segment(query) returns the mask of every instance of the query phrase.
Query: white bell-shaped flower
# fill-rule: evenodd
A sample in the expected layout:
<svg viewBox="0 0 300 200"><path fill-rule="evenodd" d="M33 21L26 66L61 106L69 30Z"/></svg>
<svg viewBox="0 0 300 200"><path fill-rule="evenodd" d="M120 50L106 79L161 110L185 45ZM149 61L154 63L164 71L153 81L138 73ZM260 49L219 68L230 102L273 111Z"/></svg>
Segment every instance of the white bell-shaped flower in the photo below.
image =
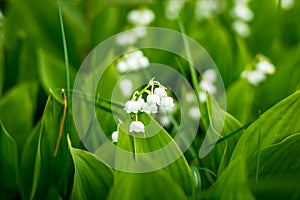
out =
<svg viewBox="0 0 300 200"><path fill-rule="evenodd" d="M142 132L141 133L145 132L145 128L144 124L140 121L134 121L130 123L129 132L134 132L138 133Z"/></svg>
<svg viewBox="0 0 300 200"><path fill-rule="evenodd" d="M138 113L138 112L141 108L141 102L137 101L130 101L132 100L128 101L125 103L125 107L124 110L128 113Z"/></svg>
<svg viewBox="0 0 300 200"><path fill-rule="evenodd" d="M147 103L150 105L157 105L155 104L160 105L161 101L160 96L157 94L149 94L147 97Z"/></svg>
<svg viewBox="0 0 300 200"><path fill-rule="evenodd" d="M129 13L127 17L128 21L132 24L136 26L146 26L152 22L154 20L155 16L153 12L151 10L147 9L142 9L144 10L134 10Z"/></svg>
<svg viewBox="0 0 300 200"><path fill-rule="evenodd" d="M265 74L271 74L275 73L275 66L267 60L263 60L259 62L256 65L256 69L261 72Z"/></svg>
<svg viewBox="0 0 300 200"><path fill-rule="evenodd" d="M120 81L119 86L121 90L121 91L125 97L127 97L131 95L132 93L133 88L133 84L131 80L129 79L124 79Z"/></svg>
<svg viewBox="0 0 300 200"><path fill-rule="evenodd" d="M257 86L262 82L266 80L266 75L263 73L257 70L252 70L254 71L246 71L242 72L242 75L241 76L246 79L247 79L247 81L251 84L255 86Z"/></svg>
<svg viewBox="0 0 300 200"><path fill-rule="evenodd" d="M154 90L154 94L156 94L161 98L167 97L167 93L165 89L166 88L155 88Z"/></svg>
<svg viewBox="0 0 300 200"><path fill-rule="evenodd" d="M213 69L208 69L204 71L203 76L204 80L208 82L212 83L216 82L217 78L217 75L215 70Z"/></svg>
<svg viewBox="0 0 300 200"><path fill-rule="evenodd" d="M250 34L250 29L249 25L245 22L240 20L237 20L232 23L232 27L235 32L242 37L248 37Z"/></svg>
<svg viewBox="0 0 300 200"><path fill-rule="evenodd" d="M157 113L158 111L158 106L156 104L152 104L144 103L142 105L141 111L144 112L149 113L147 114L153 113Z"/></svg>
<svg viewBox="0 0 300 200"><path fill-rule="evenodd" d="M191 119L198 120L199 120L199 119L201 115L200 111L198 107L191 107L188 112L189 115Z"/></svg>
<svg viewBox="0 0 300 200"><path fill-rule="evenodd" d="M119 135L118 131L115 131L113 132L111 137L113 142L118 142L118 135Z"/></svg>
<svg viewBox="0 0 300 200"><path fill-rule="evenodd" d="M162 98L161 102L160 107L163 111L171 111L173 109L174 105L174 101L172 97L166 97Z"/></svg>
<svg viewBox="0 0 300 200"><path fill-rule="evenodd" d="M203 91L207 91L208 93L212 95L216 93L217 90L216 86L212 83L205 80L202 80L199 85L200 87Z"/></svg>
<svg viewBox="0 0 300 200"><path fill-rule="evenodd" d="M254 18L254 14L252 10L249 8L247 4L243 3L237 3L233 8L231 11L232 16L236 18L247 22L252 20Z"/></svg>

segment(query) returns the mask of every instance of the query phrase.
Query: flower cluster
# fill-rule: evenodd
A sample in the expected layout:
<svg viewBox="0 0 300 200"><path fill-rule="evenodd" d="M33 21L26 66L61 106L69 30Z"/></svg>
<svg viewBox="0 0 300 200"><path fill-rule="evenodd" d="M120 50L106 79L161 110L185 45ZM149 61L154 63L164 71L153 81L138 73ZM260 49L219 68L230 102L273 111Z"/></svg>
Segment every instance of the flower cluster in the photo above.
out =
<svg viewBox="0 0 300 200"><path fill-rule="evenodd" d="M132 29L126 32L117 35L116 39L116 43L121 46L131 46L135 44L139 38L142 38L146 36L147 32L145 28L147 26L154 20L155 16L153 12L150 10L145 8L141 10L133 10L128 13L127 18L128 22L134 26L134 29Z"/></svg>
<svg viewBox="0 0 300 200"><path fill-rule="evenodd" d="M250 29L248 23L249 22L254 19L254 14L252 10L249 8L248 3L249 0L236 0L234 6L231 10L231 14L234 20L233 24L232 22L232 27L234 31L238 34L243 37L248 37L250 33Z"/></svg>
<svg viewBox="0 0 300 200"><path fill-rule="evenodd" d="M136 50L134 51L124 55L122 59L121 58L117 64L117 69L120 73L124 73L130 71L136 71L141 69L146 68L149 66L149 60L148 58L144 56L143 52L140 50Z"/></svg>
<svg viewBox="0 0 300 200"><path fill-rule="evenodd" d="M134 10L130 11L127 17L127 20L132 24L137 27L143 27L148 25L154 20L155 16L152 10L147 9L143 9L141 10Z"/></svg>
<svg viewBox="0 0 300 200"><path fill-rule="evenodd" d="M269 59L264 56L260 55L258 55L257 58L257 63L255 64L255 68L252 70L247 69L242 72L241 77L245 79L251 84L255 86L257 86L262 82L266 80L267 76L267 75L271 75L275 73L276 70L274 66L269 60Z"/></svg>
<svg viewBox="0 0 300 200"><path fill-rule="evenodd" d="M215 0L198 0L196 3L195 14L195 18L200 21L204 19L208 19L213 17L220 13L223 9L225 7L223 1Z"/></svg>
<svg viewBox="0 0 300 200"><path fill-rule="evenodd" d="M132 132L143 132L145 131L144 126L142 122L138 121L138 113L140 112L144 112L150 114L154 114L160 112L158 111L165 112L170 111L172 110L174 106L174 102L173 98L167 95L166 88L159 83L159 82L152 80L151 80L145 88L144 88L140 91L136 91L133 96L132 99L126 102L124 110L128 113L130 114L134 114L135 118L136 119L132 122L131 122L129 131ZM143 94L145 96L144 94L146 94L146 98L143 98Z"/></svg>

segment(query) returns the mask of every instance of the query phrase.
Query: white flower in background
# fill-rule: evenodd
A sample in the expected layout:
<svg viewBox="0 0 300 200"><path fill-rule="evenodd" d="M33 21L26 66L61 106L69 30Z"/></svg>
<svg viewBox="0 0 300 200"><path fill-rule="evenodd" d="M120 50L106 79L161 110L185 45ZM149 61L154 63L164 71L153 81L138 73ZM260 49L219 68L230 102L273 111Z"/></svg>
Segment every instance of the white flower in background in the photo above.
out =
<svg viewBox="0 0 300 200"><path fill-rule="evenodd" d="M127 79L124 79L119 82L119 86L123 95L126 97L130 96L132 93L133 88L133 84L131 80Z"/></svg>
<svg viewBox="0 0 300 200"><path fill-rule="evenodd" d="M167 93L165 89L166 88L155 88L154 90L154 94L156 94L161 98L167 97Z"/></svg>
<svg viewBox="0 0 300 200"><path fill-rule="evenodd" d="M204 19L211 18L217 15L218 14L222 11L224 7L224 3L223 1L215 0L197 0L195 7L195 18L200 21Z"/></svg>
<svg viewBox="0 0 300 200"><path fill-rule="evenodd" d="M247 81L251 84L255 86L257 86L261 83L266 80L266 75L260 72L261 71L254 70L252 71L248 70L250 71L245 71L242 73L242 77L247 79Z"/></svg>
<svg viewBox="0 0 300 200"><path fill-rule="evenodd" d="M214 83L209 82L205 80L200 81L200 85L199 83L201 89L208 92L208 93L212 95L216 93L216 89L217 90L215 85L214 84Z"/></svg>
<svg viewBox="0 0 300 200"><path fill-rule="evenodd" d="M162 110L163 111L172 111L172 110L174 107L174 101L172 97L165 97L161 99L161 102L160 107Z"/></svg>
<svg viewBox="0 0 300 200"><path fill-rule="evenodd" d="M261 83L265 81L267 79L267 75L271 75L275 73L276 69L274 65L264 56L263 55L259 55L257 56L258 60L256 64L255 63L255 68L252 70L248 70L250 69L245 70L241 73L241 77L245 79L251 84L255 86L257 86Z"/></svg>
<svg viewBox="0 0 300 200"><path fill-rule="evenodd" d="M217 78L217 74L215 70L213 69L208 69L206 70L205 70L202 76L203 76L204 80L205 80L210 83L212 83L216 82Z"/></svg>
<svg viewBox="0 0 300 200"><path fill-rule="evenodd" d="M259 61L256 65L256 69L261 72L265 74L274 74L276 70L274 65L267 60L263 60Z"/></svg>
<svg viewBox="0 0 300 200"><path fill-rule="evenodd" d="M280 0L282 1L277 0L277 4L279 4L281 1L281 5L280 3L281 8L285 10L289 10L293 8L294 6L295 1L293 0Z"/></svg>
<svg viewBox="0 0 300 200"><path fill-rule="evenodd" d="M141 133L145 132L145 128L144 124L140 121L133 121L130 123L129 132L134 132L138 133L142 132Z"/></svg>
<svg viewBox="0 0 300 200"><path fill-rule="evenodd" d="M191 119L198 120L199 120L199 119L201 115L200 111L198 107L191 107L188 112L189 115Z"/></svg>
<svg viewBox="0 0 300 200"><path fill-rule="evenodd" d="M179 14L183 8L185 3L185 0L168 0L166 4L165 13L166 18L170 20L174 20L178 18L179 16Z"/></svg>
<svg viewBox="0 0 300 200"><path fill-rule="evenodd" d="M146 36L147 35L147 31L145 27L136 27L136 28L129 30L125 32L121 33L116 36L116 43L120 46L131 46L135 44L139 38L142 38Z"/></svg>
<svg viewBox="0 0 300 200"><path fill-rule="evenodd" d="M208 69L204 71L202 75L202 79L199 83L199 86L201 90L199 93L200 102L206 102L206 93L207 91L210 95L214 95L217 91L217 87L216 89L215 83L217 79L217 74L215 70L213 69Z"/></svg>
<svg viewBox="0 0 300 200"><path fill-rule="evenodd" d="M141 109L141 105L142 106L140 101L135 101L129 100L131 101L127 101L125 104L125 106L124 110L128 113L139 113L137 112Z"/></svg>
<svg viewBox="0 0 300 200"><path fill-rule="evenodd" d="M232 25L233 30L239 35L242 37L248 37L250 34L250 29L249 25L245 22L237 20L238 21L234 21Z"/></svg>
<svg viewBox="0 0 300 200"><path fill-rule="evenodd" d="M202 103L206 102L207 98L206 95L206 91L200 91L199 94L200 102Z"/></svg>
<svg viewBox="0 0 300 200"><path fill-rule="evenodd" d="M195 94L194 94L190 92L188 93L187 93L185 97L186 97L186 101L190 103L195 102L196 101L196 97Z"/></svg>
<svg viewBox="0 0 300 200"><path fill-rule="evenodd" d="M254 14L247 4L245 3L238 3L232 8L231 13L231 15L235 18L242 20L246 22L250 21L254 18Z"/></svg>
<svg viewBox="0 0 300 200"><path fill-rule="evenodd" d="M250 34L250 28L248 22L252 20L254 18L254 14L252 10L249 8L248 4L248 0L236 0L232 9L231 10L231 14L234 20L232 24L232 28L236 33L242 37L248 37Z"/></svg>
<svg viewBox="0 0 300 200"><path fill-rule="evenodd" d="M131 30L126 32L121 33L116 36L116 43L120 46L130 46L136 43L136 42L138 38L135 32Z"/></svg>
<svg viewBox="0 0 300 200"><path fill-rule="evenodd" d="M113 132L111 137L113 142L118 142L118 140L119 132L117 131L115 131Z"/></svg>
<svg viewBox="0 0 300 200"><path fill-rule="evenodd" d="M124 73L132 70L135 71L148 67L150 62L149 63L149 59L145 56L144 56L142 51L138 50L131 52L123 56L123 58L118 62L116 66L118 71L121 73Z"/></svg>
<svg viewBox="0 0 300 200"><path fill-rule="evenodd" d="M147 9L144 9L140 10L134 10L130 11L127 17L127 20L132 24L139 27L140 26L146 26L148 25L154 20L155 16L152 10Z"/></svg>
<svg viewBox="0 0 300 200"><path fill-rule="evenodd" d="M159 121L162 126L166 126L170 125L171 122L168 116L166 115L162 115L161 117L160 115Z"/></svg>

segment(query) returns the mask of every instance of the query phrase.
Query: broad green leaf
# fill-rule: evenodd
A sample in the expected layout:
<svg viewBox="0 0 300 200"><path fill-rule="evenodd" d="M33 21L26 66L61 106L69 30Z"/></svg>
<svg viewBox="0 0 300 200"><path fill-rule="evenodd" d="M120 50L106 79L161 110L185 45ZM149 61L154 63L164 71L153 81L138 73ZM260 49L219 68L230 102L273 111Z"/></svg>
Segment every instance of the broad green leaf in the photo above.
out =
<svg viewBox="0 0 300 200"><path fill-rule="evenodd" d="M0 21L0 97L1 97L3 89L4 83L4 73L5 75L4 66L5 66L4 63L4 56L3 39L3 32L2 27L1 27L3 22L2 21L1 19Z"/></svg>
<svg viewBox="0 0 300 200"><path fill-rule="evenodd" d="M160 169L159 171L150 172L146 173L120 173L117 181L112 188L109 195L108 199L111 200L119 199L126 200L142 200L146 199L151 200L164 199L169 200L170 199L178 200L182 200L187 199L182 189L178 185L171 177L170 175Z"/></svg>
<svg viewBox="0 0 300 200"><path fill-rule="evenodd" d="M248 180L246 168L245 163L238 160L235 161L235 162L231 164L228 168L226 168L218 178L215 184L209 189L208 194L208 198L206 199L226 200L230 199L231 200L241 200L239 199L248 200L253 200L254 198L252 195L248 185Z"/></svg>
<svg viewBox="0 0 300 200"><path fill-rule="evenodd" d="M54 151L56 144L60 126L60 122L62 118L63 109L63 105L58 100L53 97L53 94L51 94L48 99L43 116L39 135L36 153L33 178L32 189L30 199L38 199L43 198L44 194L48 192L49 188L56 187L57 190L62 198L66 198L69 194L69 190L71 186L71 182L74 168L71 156L68 150L66 133L67 135L66 125L63 132L58 152L56 157L54 157ZM64 162L64 165L60 164Z"/></svg>
<svg viewBox="0 0 300 200"><path fill-rule="evenodd" d="M106 199L108 195L110 189L113 183L113 170L101 162L92 154L86 151L79 149L73 148L69 139L69 147L73 160L75 168L75 172L74 179L73 188L71 196L71 199Z"/></svg>
<svg viewBox="0 0 300 200"><path fill-rule="evenodd" d="M19 189L19 177L18 166L19 168L18 161L18 151L17 146L14 140L7 132L4 126L0 120L0 176L0 190L1 198L6 199L15 199L18 197Z"/></svg>
<svg viewBox="0 0 300 200"><path fill-rule="evenodd" d="M258 175L257 194L257 198L262 199L299 199L300 197L299 185L300 173L300 158L298 152L299 152L300 138L300 133L296 133L288 137L282 141L278 143L268 146L262 149L260 153L260 158ZM250 158L249 166L247 166L249 173L249 177L254 180L256 169L256 155Z"/></svg>
<svg viewBox="0 0 300 200"><path fill-rule="evenodd" d="M257 151L258 142L257 138L260 131L261 133L261 149L269 145L277 143L281 141L292 134L299 132L300 128L299 118L300 114L300 109L299 111L300 103L300 91L295 92L295 93L281 101L261 115L261 117L251 124L244 133L241 137L233 153L231 160L232 161L240 156L244 156L245 159L252 155Z"/></svg>
<svg viewBox="0 0 300 200"><path fill-rule="evenodd" d="M33 124L33 120L34 116L37 91L37 84L34 82L27 82L29 83L24 83L16 86L6 93L0 100L0 119L5 125L7 130L11 135L14 139L17 144L19 153L22 152L25 141L29 134L32 128Z"/></svg>
<svg viewBox="0 0 300 200"><path fill-rule="evenodd" d="M64 62L61 60L48 54L42 50L41 49L38 53L39 63L38 67L39 69L39 73L44 90L47 91L50 89L52 90L54 94L57 99L61 99L61 95L60 92L62 88L66 88L66 75ZM71 84L72 86L75 78L75 72L70 66L69 71Z"/></svg>
<svg viewBox="0 0 300 200"><path fill-rule="evenodd" d="M135 154L136 155L129 158L124 158L116 153L116 160L115 162L121 166L125 164L129 166L131 165L135 165L136 160L146 165L158 166L165 161L177 155L182 155L162 169L164 173L166 173L173 178L176 183L181 187L187 196L192 195L193 191L193 183L191 171L181 151L177 145L167 132L153 119L145 114L140 115L140 120L146 124L146 133L150 137L136 137L130 136L129 129L129 124L125 123L120 126L119 134L118 147ZM168 147L162 150L161 149L167 146L168 145ZM118 179L117 175L115 179Z"/></svg>
<svg viewBox="0 0 300 200"><path fill-rule="evenodd" d="M24 147L23 151L21 155L20 168L20 189L21 191L22 199L26 200L29 199L31 193L33 180L34 175L35 171L36 154L38 146L39 141L39 137L41 126L41 121L40 121L33 130L28 137L24 146Z"/></svg>
<svg viewBox="0 0 300 200"><path fill-rule="evenodd" d="M216 174L220 174L227 166L229 162L231 155L238 140L241 135L234 135L222 140L224 137L228 136L235 131L241 127L241 123L232 116L224 111L218 104L218 103L208 95L207 100L207 106L211 129L213 131L206 134L215 134L215 136L218 139L210 145L214 145L212 150L203 160L205 167L211 170Z"/></svg>

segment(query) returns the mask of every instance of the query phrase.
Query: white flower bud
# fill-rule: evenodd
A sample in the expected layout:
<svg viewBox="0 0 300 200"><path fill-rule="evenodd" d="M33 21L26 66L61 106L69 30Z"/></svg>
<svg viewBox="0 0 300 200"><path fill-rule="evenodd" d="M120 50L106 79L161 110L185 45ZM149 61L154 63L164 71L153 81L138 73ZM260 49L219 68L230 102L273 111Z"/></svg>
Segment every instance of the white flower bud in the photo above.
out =
<svg viewBox="0 0 300 200"><path fill-rule="evenodd" d="M119 135L118 131L115 131L113 132L111 137L113 142L118 142L118 135Z"/></svg>
<svg viewBox="0 0 300 200"><path fill-rule="evenodd" d="M134 132L138 133L141 132L145 132L145 128L144 124L140 121L134 121L130 123L129 133L130 132Z"/></svg>

